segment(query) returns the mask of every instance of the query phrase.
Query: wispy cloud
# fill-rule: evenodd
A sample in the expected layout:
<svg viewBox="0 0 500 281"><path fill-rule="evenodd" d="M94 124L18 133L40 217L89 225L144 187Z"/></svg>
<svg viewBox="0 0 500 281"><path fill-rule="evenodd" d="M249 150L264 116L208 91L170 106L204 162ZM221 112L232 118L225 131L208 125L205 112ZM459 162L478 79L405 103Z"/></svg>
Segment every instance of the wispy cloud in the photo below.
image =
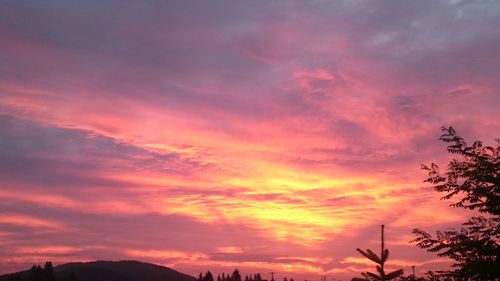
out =
<svg viewBox="0 0 500 281"><path fill-rule="evenodd" d="M434 161L445 164L447 157L443 146L437 142L440 125L453 125L467 138L488 140L498 137L500 34L492 27L500 25L500 5L492 1L421 1L409 3L397 1L311 1L233 2L116 1L76 3L56 0L51 1L7 1L0 11L0 165L0 238L6 249L0 255L0 272L21 269L46 258L55 261L132 258L162 263L193 274L210 269L218 273L240 267L244 272L277 271L309 279L325 273L345 279L367 266L353 257L355 247L371 247L377 243L376 226L384 222L388 228L388 243L393 242L395 265L407 267L414 263L422 271L446 264L404 242L413 227L441 228L459 223L465 215L449 207L425 184L418 165Z"/></svg>

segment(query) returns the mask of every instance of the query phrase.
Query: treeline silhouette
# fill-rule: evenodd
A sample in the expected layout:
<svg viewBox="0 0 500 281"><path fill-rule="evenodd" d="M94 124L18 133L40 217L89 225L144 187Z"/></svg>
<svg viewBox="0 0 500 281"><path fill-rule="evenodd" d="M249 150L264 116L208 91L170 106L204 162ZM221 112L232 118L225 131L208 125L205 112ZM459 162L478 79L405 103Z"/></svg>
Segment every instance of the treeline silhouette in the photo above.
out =
<svg viewBox="0 0 500 281"><path fill-rule="evenodd" d="M56 281L56 279L54 273L54 268L51 262L47 261L42 268L40 265L33 265L29 271L28 280L29 281ZM78 281L74 272L71 272L69 278L64 280L71 281Z"/></svg>
<svg viewBox="0 0 500 281"><path fill-rule="evenodd" d="M31 269L30 270L28 280L31 281L55 281L54 270L52 263L50 261L46 262L43 268L39 265L33 265Z"/></svg>
<svg viewBox="0 0 500 281"><path fill-rule="evenodd" d="M92 261L88 262L73 262L62 264L56 266L49 262L39 265L35 265L24 270L8 274L0 274L0 281L27 281L35 280L76 281L146 281L196 281L195 277L185 274L163 266L136 261Z"/></svg>
<svg viewBox="0 0 500 281"><path fill-rule="evenodd" d="M209 271L208 270L205 274L201 273L200 273L197 279L197 281L242 281L242 278L240 273L238 269L235 269L232 274L230 274L222 273L222 275L218 275L216 279L214 280L213 274ZM257 273L253 275L246 275L243 280L246 281L267 281L267 279L263 279L260 273ZM289 279L287 277L284 277L283 281L294 281L293 277ZM273 276L270 281L275 281L274 276Z"/></svg>

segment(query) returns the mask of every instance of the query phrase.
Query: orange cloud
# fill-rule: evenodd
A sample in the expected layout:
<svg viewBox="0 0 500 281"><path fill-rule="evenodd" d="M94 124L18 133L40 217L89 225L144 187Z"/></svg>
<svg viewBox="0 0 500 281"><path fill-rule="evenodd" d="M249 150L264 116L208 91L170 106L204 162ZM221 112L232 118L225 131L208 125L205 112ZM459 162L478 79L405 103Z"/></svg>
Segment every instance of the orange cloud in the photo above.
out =
<svg viewBox="0 0 500 281"><path fill-rule="evenodd" d="M422 183L426 173L419 173L419 164L433 161L447 163L446 150L436 139L441 125L455 125L465 136L490 141L500 130L498 104L498 38L489 28L500 24L496 2L460 6L460 14L467 15L467 22L456 14L457 5L418 2L410 10L397 4L300 2L256 4L186 4L182 6L139 4L124 0L118 12L109 4L96 9L89 4L33 3L28 7L16 0L1 9L0 43L2 47L0 74L0 236L7 249L1 260L17 254L6 267L0 262L0 272L23 269L35 259L77 260L134 258L163 263L194 274L198 271L244 268L247 272L266 271L294 273L309 280L322 273L346 279L369 266L353 255L356 247L376 245L378 236L372 233L381 222L388 226L387 244L394 248L394 266L418 265L422 271L445 264L408 243L413 227L436 229L456 225L467 215L449 208L429 186ZM29 242L38 255L30 257L23 245Z"/></svg>

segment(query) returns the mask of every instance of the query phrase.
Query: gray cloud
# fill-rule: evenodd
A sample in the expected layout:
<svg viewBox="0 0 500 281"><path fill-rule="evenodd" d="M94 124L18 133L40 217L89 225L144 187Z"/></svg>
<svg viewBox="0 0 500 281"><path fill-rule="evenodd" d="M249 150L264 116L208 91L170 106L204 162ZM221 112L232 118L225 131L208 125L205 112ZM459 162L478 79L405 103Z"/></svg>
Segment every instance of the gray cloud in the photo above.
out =
<svg viewBox="0 0 500 281"><path fill-rule="evenodd" d="M4 115L0 117L0 129L3 133L0 137L0 172L3 176L3 180L17 183L26 183L57 188L85 187L87 186L124 187L131 184L118 180L111 180L101 176L102 172L126 172L153 171L167 175L180 175L188 177L197 171L209 169L214 165L196 160L174 152L153 152L100 135L88 131L44 126L31 121L23 120Z"/></svg>

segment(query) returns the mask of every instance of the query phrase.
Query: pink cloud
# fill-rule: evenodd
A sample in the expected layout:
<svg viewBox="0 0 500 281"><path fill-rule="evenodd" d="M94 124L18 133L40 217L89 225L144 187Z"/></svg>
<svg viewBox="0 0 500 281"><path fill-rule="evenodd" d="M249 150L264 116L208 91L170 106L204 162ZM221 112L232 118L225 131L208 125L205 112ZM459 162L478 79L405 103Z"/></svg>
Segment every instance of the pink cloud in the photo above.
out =
<svg viewBox="0 0 500 281"><path fill-rule="evenodd" d="M199 271L228 272L239 266L244 273L274 271L310 280L321 274L347 279L367 267L355 255L355 247L372 247L378 243L374 231L380 223L388 224L388 242L394 249L394 266L417 265L419 273L448 264L406 243L412 228L425 226L432 230L459 224L465 215L439 201L431 187L421 184L426 174L419 172L419 164L433 161L445 164L448 156L437 139L441 125L453 125L468 139L493 140L499 133L498 33L490 27L500 25L497 3L400 2L305 2L297 1L256 3L170 3L158 1L87 4L16 2L6 3L0 11L0 74L0 214L0 238L6 247L2 260L15 254L16 258L0 263L0 273L20 269L47 258L59 263L76 260L137 258L160 263L194 274ZM36 249L36 257L27 253L27 246ZM443 216L437 219L429 210L438 210Z"/></svg>

